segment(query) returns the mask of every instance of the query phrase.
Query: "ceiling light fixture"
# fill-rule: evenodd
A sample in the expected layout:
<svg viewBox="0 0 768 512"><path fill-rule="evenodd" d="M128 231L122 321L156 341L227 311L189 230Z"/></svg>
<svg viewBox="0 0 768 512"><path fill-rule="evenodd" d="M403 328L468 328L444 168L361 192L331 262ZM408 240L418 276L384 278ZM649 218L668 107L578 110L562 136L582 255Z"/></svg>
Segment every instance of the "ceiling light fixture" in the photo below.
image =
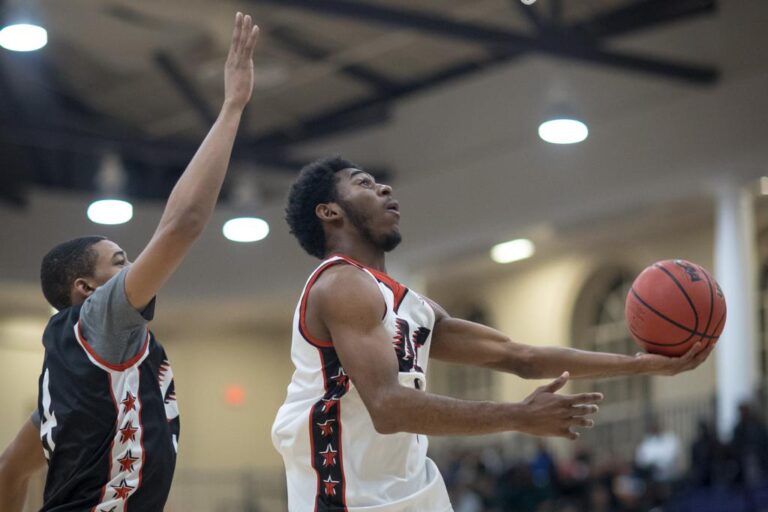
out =
<svg viewBox="0 0 768 512"><path fill-rule="evenodd" d="M47 31L42 27L31 24L22 23L7 26L0 31L0 46L8 50L20 52L28 52L37 50L43 48L47 43Z"/></svg>
<svg viewBox="0 0 768 512"><path fill-rule="evenodd" d="M531 257L535 251L534 243L527 239L518 239L495 245L491 251L491 258L497 263L504 264L522 260Z"/></svg>

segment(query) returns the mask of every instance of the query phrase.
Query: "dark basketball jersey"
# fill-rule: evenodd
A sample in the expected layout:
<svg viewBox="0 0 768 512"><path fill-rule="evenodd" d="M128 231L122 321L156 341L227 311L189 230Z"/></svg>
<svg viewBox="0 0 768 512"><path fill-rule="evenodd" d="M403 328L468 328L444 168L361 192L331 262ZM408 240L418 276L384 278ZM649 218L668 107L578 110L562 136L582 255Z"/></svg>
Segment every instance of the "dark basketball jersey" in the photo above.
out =
<svg viewBox="0 0 768 512"><path fill-rule="evenodd" d="M175 465L179 430L179 420L172 371L164 350L147 328L143 346L133 358L121 364L112 364L100 357L83 335L79 320L81 305L62 311L50 319L44 333L45 358L39 385L38 410L41 422L40 433L49 467L42 511L70 511L123 512L129 509L139 512L161 512L168 497Z"/></svg>

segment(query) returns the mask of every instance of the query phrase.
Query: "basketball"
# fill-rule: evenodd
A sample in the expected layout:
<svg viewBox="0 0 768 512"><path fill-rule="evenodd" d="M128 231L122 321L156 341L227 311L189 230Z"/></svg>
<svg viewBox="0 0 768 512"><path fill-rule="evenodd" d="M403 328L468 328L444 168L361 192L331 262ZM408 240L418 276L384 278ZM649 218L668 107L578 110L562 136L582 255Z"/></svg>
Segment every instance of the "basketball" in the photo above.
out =
<svg viewBox="0 0 768 512"><path fill-rule="evenodd" d="M707 270L697 264L684 260L676 259L657 262L643 270L635 280L627 296L625 307L625 318L632 337L646 352L676 357L684 354L697 342L701 341L707 345L716 343L723 330L726 320L726 302L721 288Z"/></svg>

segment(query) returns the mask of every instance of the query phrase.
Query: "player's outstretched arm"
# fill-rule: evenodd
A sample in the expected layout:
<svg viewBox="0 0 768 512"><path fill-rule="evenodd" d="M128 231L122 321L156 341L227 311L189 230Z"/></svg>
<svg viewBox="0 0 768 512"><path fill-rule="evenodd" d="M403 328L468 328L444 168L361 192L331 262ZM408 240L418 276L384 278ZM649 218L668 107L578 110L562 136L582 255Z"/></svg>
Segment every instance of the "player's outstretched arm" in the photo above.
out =
<svg viewBox="0 0 768 512"><path fill-rule="evenodd" d="M16 437L0 456L0 509L4 512L21 512L24 506L29 479L37 471L45 466L45 460L37 426L29 419L22 427Z"/></svg>
<svg viewBox="0 0 768 512"><path fill-rule="evenodd" d="M707 347L700 343L694 345L688 353L678 358L672 358L649 354L626 355L586 351L562 347L534 346L517 343L501 332L483 325L450 317L439 305L430 301L437 315L430 353L431 357L450 362L473 365L516 374L522 377L531 379L554 378L566 371L574 378L595 378L637 374L673 375L696 368L707 358L714 346Z"/></svg>
<svg viewBox="0 0 768 512"><path fill-rule="evenodd" d="M465 401L432 394L401 385L398 379L399 370L391 339L381 322L381 316L385 306L381 293L371 279L355 267L339 266L325 272L310 291L308 310L325 326L346 373L356 387L372 419L377 431L384 434L406 432L434 435L467 435L509 431L518 431L541 436L558 436L574 439L578 437L575 428L590 428L594 423L588 416L597 412L597 404L603 395L592 393L573 395L556 394L567 381L567 374L540 388L524 401L519 403L504 403Z"/></svg>
<svg viewBox="0 0 768 512"><path fill-rule="evenodd" d="M243 110L251 97L254 73L252 58L258 35L258 27L254 25L251 17L237 13L230 47L225 67L225 98L219 116L171 193L156 231L148 244L130 268L125 279L125 289L127 298L136 309L143 309L176 269L209 220L215 206L226 172Z"/></svg>

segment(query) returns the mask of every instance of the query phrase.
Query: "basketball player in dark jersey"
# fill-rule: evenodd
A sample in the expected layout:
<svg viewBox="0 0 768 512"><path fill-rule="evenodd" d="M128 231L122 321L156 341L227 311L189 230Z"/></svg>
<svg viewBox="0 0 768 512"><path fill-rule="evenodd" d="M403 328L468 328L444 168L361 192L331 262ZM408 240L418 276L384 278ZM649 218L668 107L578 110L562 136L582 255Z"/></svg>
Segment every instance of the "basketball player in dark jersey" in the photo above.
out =
<svg viewBox="0 0 768 512"><path fill-rule="evenodd" d="M0 510L7 512L21 511L29 477L48 461L43 511L72 511L117 512L130 509L145 512L162 512L169 492L175 465L179 431L179 421L172 370L164 350L147 327L155 312L155 295L176 270L210 218L220 192L243 110L251 97L254 71L252 58L259 31L250 17L237 14L225 70L225 96L221 112L200 148L173 189L154 236L132 264L119 245L102 237L84 237L60 244L45 255L40 272L44 297L60 312L51 318L43 335L45 354L39 389L38 409L0 458Z"/></svg>
<svg viewBox="0 0 768 512"><path fill-rule="evenodd" d="M420 501L427 492L432 504L439 493L430 488L430 475L420 469L429 463L424 454L415 462L413 451L424 444L416 435L465 435L512 431L577 439L579 428L590 428L602 396L596 393L569 395L558 393L570 378L596 378L634 374L672 375L698 367L714 348L700 342L679 359L644 353L632 356L576 350L571 348L531 346L512 341L501 332L479 324L451 317L442 307L386 276L385 255L400 243L400 211L391 189L349 161L337 157L317 161L305 167L292 187L286 211L289 226L304 250L323 261L308 281L295 317L292 357L297 369L273 429L273 441L287 463L290 510L369 510L449 510L450 506L431 508ZM527 379L554 379L517 404L459 400L424 392L428 357L516 374ZM387 468L383 460L405 461ZM413 477L413 485L403 485L405 479ZM392 439L399 439L403 447L394 446ZM378 455L366 457L365 450ZM380 446L388 447L382 456ZM397 312L407 306L411 311Z"/></svg>

